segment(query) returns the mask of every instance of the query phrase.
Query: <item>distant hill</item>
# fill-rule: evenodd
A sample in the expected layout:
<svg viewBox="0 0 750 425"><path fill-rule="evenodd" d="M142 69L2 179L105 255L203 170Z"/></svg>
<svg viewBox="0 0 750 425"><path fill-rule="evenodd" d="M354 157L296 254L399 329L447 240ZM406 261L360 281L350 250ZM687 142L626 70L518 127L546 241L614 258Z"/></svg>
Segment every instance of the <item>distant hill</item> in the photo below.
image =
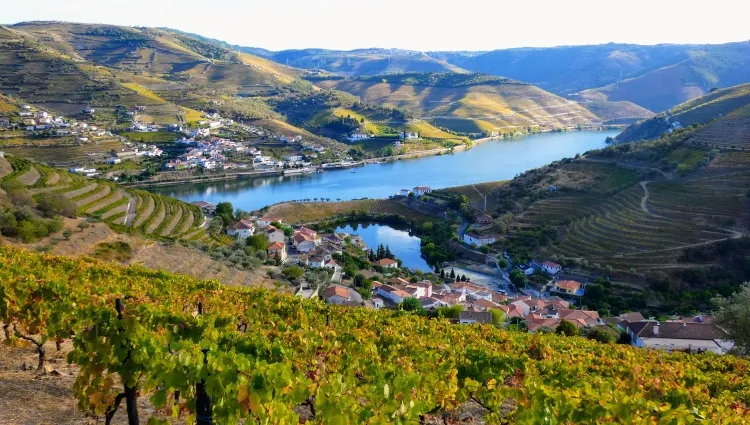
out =
<svg viewBox="0 0 750 425"><path fill-rule="evenodd" d="M374 75L390 73L429 72L468 72L463 69L446 61L432 57L426 53L420 52L396 49L362 49L346 51L319 49L303 49L301 50L288 50L267 54L266 57L280 63L300 68L322 70L348 76Z"/></svg>
<svg viewBox="0 0 750 425"><path fill-rule="evenodd" d="M731 126L730 122L735 119L740 119L748 115L746 111L750 103L750 84L744 84L728 88L716 90L709 94L686 102L666 112L647 120L629 127L616 137L617 141L624 142L658 138L664 133L680 127L686 127L695 124L705 124L713 120L721 121L721 126ZM709 127L720 127L719 122L712 122ZM736 127L740 129L748 128L744 125Z"/></svg>
<svg viewBox="0 0 750 425"><path fill-rule="evenodd" d="M350 77L409 72L475 72L505 77L529 83L561 96L578 95L590 100L630 101L648 110L658 112L708 92L712 87L725 87L750 81L750 41L717 45L678 45L666 44L650 46L611 43L600 45L502 49L485 52L421 52L392 49L366 49L347 51L312 49L271 52L255 49L235 47L239 50L255 53L278 62L301 68L331 72Z"/></svg>
<svg viewBox="0 0 750 425"><path fill-rule="evenodd" d="M600 120L593 113L574 102L559 97L531 85L507 79L469 74L401 74L345 79L318 80L315 84L323 88L340 90L358 96L364 103L407 109L438 127L444 127L460 133L476 133L489 132L512 133L516 131L526 131L529 127L554 128L575 127L579 125L589 125Z"/></svg>
<svg viewBox="0 0 750 425"><path fill-rule="evenodd" d="M678 62L631 77L599 88L582 91L580 95L584 98L615 101L630 101L653 111L663 111L681 103L708 93L712 88L732 86L750 81L750 42L714 46L694 47L685 51L686 58Z"/></svg>

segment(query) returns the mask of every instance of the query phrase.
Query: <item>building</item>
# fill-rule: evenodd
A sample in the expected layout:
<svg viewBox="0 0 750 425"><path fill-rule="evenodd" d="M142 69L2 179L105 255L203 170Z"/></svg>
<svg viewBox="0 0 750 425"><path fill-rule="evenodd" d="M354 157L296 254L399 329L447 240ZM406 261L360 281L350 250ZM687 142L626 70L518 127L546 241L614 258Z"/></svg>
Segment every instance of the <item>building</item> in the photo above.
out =
<svg viewBox="0 0 750 425"><path fill-rule="evenodd" d="M297 250L299 252L303 253L307 253L315 250L316 245L313 239L309 236L299 233L294 235L292 240L293 244Z"/></svg>
<svg viewBox="0 0 750 425"><path fill-rule="evenodd" d="M484 311L480 312L467 310L459 312L459 324L468 324L481 323L492 324L492 315L489 311Z"/></svg>
<svg viewBox="0 0 750 425"><path fill-rule="evenodd" d="M357 292L351 288L339 285L332 285L321 291L321 298L330 304L340 305L346 303L352 303L361 304L363 300Z"/></svg>
<svg viewBox="0 0 750 425"><path fill-rule="evenodd" d="M325 267L325 265L326 261L324 257L318 256L311 256L313 257L309 257L308 263L311 268L321 268Z"/></svg>
<svg viewBox="0 0 750 425"><path fill-rule="evenodd" d="M478 246L488 245L496 242L496 238L492 236L484 236L473 233L464 233L463 239L466 244Z"/></svg>
<svg viewBox="0 0 750 425"><path fill-rule="evenodd" d="M111 157L106 160L107 165L108 164L115 165L115 164L119 164L123 161L119 158L115 157Z"/></svg>
<svg viewBox="0 0 750 425"><path fill-rule="evenodd" d="M493 219L490 215L486 214L481 214L476 218L475 223L482 226L489 225L493 224Z"/></svg>
<svg viewBox="0 0 750 425"><path fill-rule="evenodd" d="M370 138L370 136L364 133L360 132L356 132L349 135L346 139L353 142L356 141L366 140Z"/></svg>
<svg viewBox="0 0 750 425"><path fill-rule="evenodd" d="M562 267L562 266L556 263L549 261L545 261L542 265L542 270L543 270L551 275L555 275L561 271Z"/></svg>
<svg viewBox="0 0 750 425"><path fill-rule="evenodd" d="M581 283L576 281L568 280L561 281L555 282L550 292L552 292L579 297L584 295L584 290Z"/></svg>
<svg viewBox="0 0 750 425"><path fill-rule="evenodd" d="M393 302L397 304L402 303L403 299L411 297L412 295L405 291L396 287L388 285L381 285L377 287L376 291L379 296L386 298Z"/></svg>
<svg viewBox="0 0 750 425"><path fill-rule="evenodd" d="M420 137L418 132L410 132L402 131L400 134L400 138L403 140L412 140L419 139L419 137Z"/></svg>
<svg viewBox="0 0 750 425"><path fill-rule="evenodd" d="M407 196L412 192L408 189L401 189L398 194L400 196Z"/></svg>
<svg viewBox="0 0 750 425"><path fill-rule="evenodd" d="M271 224L275 222L282 223L282 221L280 218L272 217L262 217L258 219L257 218L257 223L260 227L264 228L271 225Z"/></svg>
<svg viewBox="0 0 750 425"><path fill-rule="evenodd" d="M669 322L642 321L625 324L626 330L631 339L631 344L636 347L658 349L668 351L682 351L694 353L707 351L719 354L724 354L731 350L734 346L727 333L716 325L705 323Z"/></svg>
<svg viewBox="0 0 750 425"><path fill-rule="evenodd" d="M196 206L205 214L210 215L214 215L216 212L216 205L208 202L202 201L196 201L191 203Z"/></svg>
<svg viewBox="0 0 750 425"><path fill-rule="evenodd" d="M275 241L277 242L271 242L268 247L267 252L270 258L274 258L278 255L282 263L286 262L287 258L287 251L285 242L281 242Z"/></svg>
<svg viewBox="0 0 750 425"><path fill-rule="evenodd" d="M380 309L384 308L384 304L383 299L375 297L377 298L372 298L371 301L372 302L375 309Z"/></svg>
<svg viewBox="0 0 750 425"><path fill-rule="evenodd" d="M431 188L428 186L418 186L413 188L414 195L418 197L420 197L426 194L431 192Z"/></svg>
<svg viewBox="0 0 750 425"><path fill-rule="evenodd" d="M228 227L227 232L228 236L238 237L243 239L253 235L255 230L254 224L249 220L241 220Z"/></svg>
<svg viewBox="0 0 750 425"><path fill-rule="evenodd" d="M378 260L373 263L374 265L383 267L384 268L398 268L398 264L395 260L388 258L385 258Z"/></svg>
<svg viewBox="0 0 750 425"><path fill-rule="evenodd" d="M267 226L265 229L270 243L277 242L284 243L286 238L283 231L273 226Z"/></svg>

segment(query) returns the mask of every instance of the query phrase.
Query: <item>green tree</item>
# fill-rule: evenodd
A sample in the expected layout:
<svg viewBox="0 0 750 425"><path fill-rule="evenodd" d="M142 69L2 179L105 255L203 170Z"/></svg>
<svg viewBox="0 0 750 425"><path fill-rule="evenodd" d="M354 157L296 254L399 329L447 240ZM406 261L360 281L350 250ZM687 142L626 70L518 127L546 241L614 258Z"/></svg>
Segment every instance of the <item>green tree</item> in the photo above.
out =
<svg viewBox="0 0 750 425"><path fill-rule="evenodd" d="M525 288L527 281L527 276L521 270L517 269L513 269L510 274L510 282L518 288Z"/></svg>
<svg viewBox="0 0 750 425"><path fill-rule="evenodd" d="M578 336L579 332L578 328L571 322L563 319L557 327L555 332L559 335L568 336Z"/></svg>
<svg viewBox="0 0 750 425"><path fill-rule="evenodd" d="M304 275L304 271L301 267L294 265L285 267L282 271L282 275L287 279L291 281L296 280L300 278Z"/></svg>
<svg viewBox="0 0 750 425"><path fill-rule="evenodd" d="M82 231L87 228L90 227L89 223L86 221L82 221L78 223L77 226L80 230L81 231Z"/></svg>
<svg viewBox="0 0 750 425"><path fill-rule="evenodd" d="M229 202L221 202L217 204L216 211L216 216L221 218L226 226L230 225L234 220L234 210L232 204Z"/></svg>
<svg viewBox="0 0 750 425"><path fill-rule="evenodd" d="M246 246L250 247L257 251L260 250L265 251L268 249L269 243L268 236L265 234L256 234L249 236L246 240Z"/></svg>
<svg viewBox="0 0 750 425"><path fill-rule="evenodd" d="M506 259L501 257L502 256L498 256L498 266L503 269L507 268L508 267L508 263Z"/></svg>
<svg viewBox="0 0 750 425"><path fill-rule="evenodd" d="M69 240L73 232L69 229L65 229L62 234L65 240Z"/></svg>
<svg viewBox="0 0 750 425"><path fill-rule="evenodd" d="M401 302L399 306L401 310L408 311L414 311L418 313L424 313L424 309L418 299L413 297L407 297Z"/></svg>
<svg viewBox="0 0 750 425"><path fill-rule="evenodd" d="M618 341L620 333L613 329L609 327L605 326L597 326L587 330L585 333L585 337L592 340L595 340L602 343L612 344Z"/></svg>
<svg viewBox="0 0 750 425"><path fill-rule="evenodd" d="M504 311L499 309L491 308L490 307L489 311L492 315L492 323L495 325L500 325L504 323L506 318L506 315Z"/></svg>
<svg viewBox="0 0 750 425"><path fill-rule="evenodd" d="M750 353L750 284L745 284L735 293L730 297L726 298L721 297L714 300L715 304L719 307L715 315L715 323L726 330L729 335L730 339L734 341L737 348L741 351L746 354Z"/></svg>

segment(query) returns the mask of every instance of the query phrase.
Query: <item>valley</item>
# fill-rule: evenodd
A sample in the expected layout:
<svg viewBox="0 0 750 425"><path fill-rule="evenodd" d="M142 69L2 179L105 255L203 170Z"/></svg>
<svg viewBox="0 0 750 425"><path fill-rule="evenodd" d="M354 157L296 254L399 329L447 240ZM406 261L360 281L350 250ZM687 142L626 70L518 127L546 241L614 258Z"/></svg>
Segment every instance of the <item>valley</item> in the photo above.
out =
<svg viewBox="0 0 750 425"><path fill-rule="evenodd" d="M144 27L45 20L0 24L0 351L0 423L17 424L389 424L746 424L750 418L750 332L750 41L713 44L605 44L467 51L420 51L391 48L270 50L238 44L236 40L314 39L334 27L342 36L328 47L359 39L370 15L328 27L335 12L295 19L306 6L268 4L251 10L233 42L217 39L212 5L183 5L165 14L156 3ZM474 45L434 7L418 17ZM502 42L520 34L506 32L506 5L494 19ZM511 17L539 29L544 10ZM394 29L405 40L420 21L402 20ZM205 34L169 28L199 19ZM561 12L556 21L583 27L583 15L571 19ZM664 17L661 38L680 21ZM360 5L347 4L335 13L349 17ZM259 33L267 22L277 22L274 34ZM62 11L90 16L72 5L60 5ZM125 22L136 7L120 11ZM229 13L249 10L235 3Z"/></svg>

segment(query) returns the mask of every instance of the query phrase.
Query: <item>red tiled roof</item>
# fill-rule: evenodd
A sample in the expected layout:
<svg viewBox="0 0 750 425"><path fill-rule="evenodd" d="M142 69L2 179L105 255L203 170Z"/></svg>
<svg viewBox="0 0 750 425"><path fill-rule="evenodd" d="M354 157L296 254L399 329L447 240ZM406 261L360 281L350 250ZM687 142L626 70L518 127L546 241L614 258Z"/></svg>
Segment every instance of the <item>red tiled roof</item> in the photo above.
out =
<svg viewBox="0 0 750 425"><path fill-rule="evenodd" d="M550 261L545 261L544 263L543 261L543 266L546 266L552 268L558 268L562 267L558 264Z"/></svg>
<svg viewBox="0 0 750 425"><path fill-rule="evenodd" d="M274 250L283 249L285 246L286 245L282 242L278 241L270 244L268 247L269 250Z"/></svg>
<svg viewBox="0 0 750 425"><path fill-rule="evenodd" d="M384 258L374 262L373 264L381 266L388 266L393 264L397 264L397 262L396 261L389 258Z"/></svg>
<svg viewBox="0 0 750 425"><path fill-rule="evenodd" d="M350 297L349 290L348 288L337 285L333 285L335 286L330 286L323 291L322 295L324 299L327 299L334 296L338 296L347 299Z"/></svg>
<svg viewBox="0 0 750 425"><path fill-rule="evenodd" d="M570 280L566 280L564 281L559 281L554 285L558 288L563 289L574 292L579 290L581 286L581 283L574 281Z"/></svg>

